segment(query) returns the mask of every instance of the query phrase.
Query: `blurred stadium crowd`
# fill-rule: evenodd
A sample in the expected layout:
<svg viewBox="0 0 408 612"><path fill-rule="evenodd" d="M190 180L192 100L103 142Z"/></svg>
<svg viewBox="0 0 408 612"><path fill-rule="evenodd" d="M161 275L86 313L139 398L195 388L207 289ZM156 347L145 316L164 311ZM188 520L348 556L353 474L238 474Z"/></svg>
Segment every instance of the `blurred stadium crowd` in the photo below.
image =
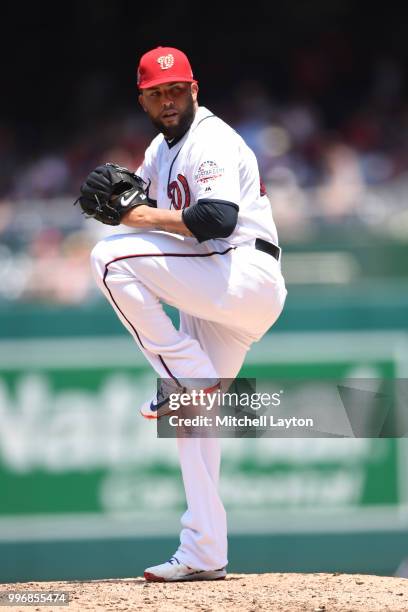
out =
<svg viewBox="0 0 408 612"><path fill-rule="evenodd" d="M232 100L220 99L210 108L234 126L257 155L262 177L271 201L282 243L288 246L313 241L328 228L338 228L346 233L350 230L401 241L408 241L408 213L404 202L408 186L408 100L405 95L404 69L395 58L384 56L377 58L363 95L353 97L352 87L347 99L328 100L329 109L347 108L329 120L318 101L329 95L332 85L323 50L301 54L295 68L298 90L288 99L275 99L262 80L241 81ZM32 154L12 126L0 123L0 299L4 301L37 301L73 304L97 298L88 263L89 252L96 240L116 230L85 219L73 204L83 179L96 164L111 161L136 169L154 132L138 107L135 94L134 108L99 117L94 121L78 120L76 129L69 133L60 147L47 147ZM104 79L93 81L92 95L82 103L92 108L92 100L103 93ZM346 71L352 59L344 52L339 61Z"/></svg>

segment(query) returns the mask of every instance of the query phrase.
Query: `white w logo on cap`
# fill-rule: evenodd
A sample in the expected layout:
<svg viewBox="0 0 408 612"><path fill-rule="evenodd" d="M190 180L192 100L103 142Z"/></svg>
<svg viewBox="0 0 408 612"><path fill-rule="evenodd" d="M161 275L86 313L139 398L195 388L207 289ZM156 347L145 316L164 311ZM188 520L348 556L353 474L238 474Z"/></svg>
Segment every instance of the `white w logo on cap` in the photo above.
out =
<svg viewBox="0 0 408 612"><path fill-rule="evenodd" d="M174 63L174 56L171 54L169 54L164 56L160 56L157 60L157 61L160 65L161 69L164 70L168 69L172 67Z"/></svg>

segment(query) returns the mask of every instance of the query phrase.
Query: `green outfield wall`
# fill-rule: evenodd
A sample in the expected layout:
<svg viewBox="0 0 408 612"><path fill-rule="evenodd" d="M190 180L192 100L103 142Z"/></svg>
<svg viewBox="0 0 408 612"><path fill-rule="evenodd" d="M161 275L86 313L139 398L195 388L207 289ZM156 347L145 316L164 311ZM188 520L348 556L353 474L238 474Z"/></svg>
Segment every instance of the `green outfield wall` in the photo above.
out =
<svg viewBox="0 0 408 612"><path fill-rule="evenodd" d="M157 438L155 428L138 416L138 405L150 396L155 379L133 341L104 302L74 308L20 304L0 311L0 581L101 578L141 574L143 567L170 557L178 543L179 519L185 505L174 440ZM222 496L229 515L230 571L350 571L391 575L408 552L407 444L405 438L278 439L223 439ZM287 306L276 327L250 350L241 375L259 379L265 378L320 379L322 387L329 378L372 377L404 377L408 369L407 291L390 283L387 292L374 291L373 287L290 289ZM167 310L177 324L177 312Z"/></svg>

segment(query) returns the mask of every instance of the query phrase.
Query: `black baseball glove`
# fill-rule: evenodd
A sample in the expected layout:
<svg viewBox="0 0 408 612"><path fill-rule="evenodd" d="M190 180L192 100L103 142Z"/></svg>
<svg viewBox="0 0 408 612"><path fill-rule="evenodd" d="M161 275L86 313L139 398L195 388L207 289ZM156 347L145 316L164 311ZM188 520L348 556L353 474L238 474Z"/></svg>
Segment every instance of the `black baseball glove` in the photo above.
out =
<svg viewBox="0 0 408 612"><path fill-rule="evenodd" d="M119 225L126 212L140 205L150 205L146 192L146 183L138 176L126 168L113 163L106 163L105 165L99 166L90 173L80 189L81 194L74 204L80 203L83 213L107 225Z"/></svg>

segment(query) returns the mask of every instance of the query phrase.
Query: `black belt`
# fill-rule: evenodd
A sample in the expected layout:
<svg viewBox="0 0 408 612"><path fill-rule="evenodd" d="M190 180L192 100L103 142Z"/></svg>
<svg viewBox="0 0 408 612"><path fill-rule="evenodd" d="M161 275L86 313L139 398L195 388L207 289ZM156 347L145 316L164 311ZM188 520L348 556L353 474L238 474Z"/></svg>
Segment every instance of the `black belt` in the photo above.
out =
<svg viewBox="0 0 408 612"><path fill-rule="evenodd" d="M278 261L279 261L281 251L280 247L276 246L275 244L271 243L259 238L257 238L255 242L255 247L256 249L264 252L267 253L272 256Z"/></svg>

